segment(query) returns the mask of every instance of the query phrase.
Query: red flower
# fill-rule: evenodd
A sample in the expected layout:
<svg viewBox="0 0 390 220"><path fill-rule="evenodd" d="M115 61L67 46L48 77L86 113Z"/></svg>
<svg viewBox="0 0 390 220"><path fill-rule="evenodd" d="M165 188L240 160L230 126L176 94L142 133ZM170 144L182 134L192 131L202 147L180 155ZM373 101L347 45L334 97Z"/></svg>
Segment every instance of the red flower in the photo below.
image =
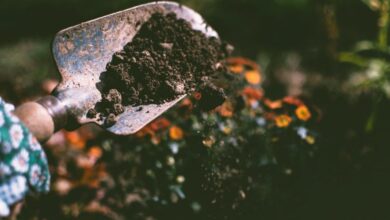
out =
<svg viewBox="0 0 390 220"><path fill-rule="evenodd" d="M287 96L282 99L283 102L291 105L295 105L298 106L303 105L303 102L299 99L295 97L289 96Z"/></svg>

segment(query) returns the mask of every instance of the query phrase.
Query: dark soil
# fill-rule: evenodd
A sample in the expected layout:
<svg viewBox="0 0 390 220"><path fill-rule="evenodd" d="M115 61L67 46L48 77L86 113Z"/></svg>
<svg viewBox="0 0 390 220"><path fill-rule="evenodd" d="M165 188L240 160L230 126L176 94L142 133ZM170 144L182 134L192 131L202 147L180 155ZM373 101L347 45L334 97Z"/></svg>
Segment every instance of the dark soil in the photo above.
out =
<svg viewBox="0 0 390 220"><path fill-rule="evenodd" d="M106 67L106 71L101 74L101 81L98 86L102 94L102 101L97 104L94 109L89 110L87 116L91 118L96 117L100 113L100 118L106 118L107 124L115 123L116 116L124 111L123 106L137 106L151 104L160 104L173 100L181 95L204 90L206 94L211 94L210 99L205 103L205 109L212 109L222 103L225 96L223 90L212 84L213 77L226 70L224 60L231 51L231 46L214 37L206 37L202 32L193 30L189 22L178 18L172 13L165 15L156 13L146 22L142 26L131 42L126 45L122 50L115 53Z"/></svg>

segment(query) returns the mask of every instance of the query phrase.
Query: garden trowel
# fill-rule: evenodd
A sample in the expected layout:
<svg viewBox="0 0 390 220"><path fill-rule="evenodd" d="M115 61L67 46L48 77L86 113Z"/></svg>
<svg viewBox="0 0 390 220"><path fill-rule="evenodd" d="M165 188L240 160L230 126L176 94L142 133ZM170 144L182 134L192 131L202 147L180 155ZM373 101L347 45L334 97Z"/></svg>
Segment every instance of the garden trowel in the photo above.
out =
<svg viewBox="0 0 390 220"><path fill-rule="evenodd" d="M62 80L51 95L42 98L35 102L28 102L18 107L14 112L40 141L45 141L56 131L62 128L78 126L87 123L96 123L114 134L125 135L134 133L181 100L185 95L177 97L175 100L161 104L153 104L135 107L127 105L124 112L118 116L117 122L111 126L106 126L102 120L87 118L87 111L95 106L102 98L100 93L96 86L99 81L100 74L104 72L114 53L121 50L135 35L142 24L150 18L152 14L159 12L164 14L175 13L178 17L186 20L191 24L193 29L201 31L208 36L218 37L217 33L210 27L198 13L189 8L173 2L164 2L160 1L141 5L89 21L80 24L63 30L56 34L52 46L52 52Z"/></svg>

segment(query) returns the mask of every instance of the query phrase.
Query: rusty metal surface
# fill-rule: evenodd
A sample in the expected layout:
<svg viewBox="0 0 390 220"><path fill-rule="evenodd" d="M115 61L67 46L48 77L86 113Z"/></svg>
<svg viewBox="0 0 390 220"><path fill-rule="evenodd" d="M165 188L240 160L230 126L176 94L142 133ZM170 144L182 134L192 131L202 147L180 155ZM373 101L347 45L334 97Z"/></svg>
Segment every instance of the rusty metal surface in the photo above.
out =
<svg viewBox="0 0 390 220"><path fill-rule="evenodd" d="M178 17L189 21L194 29L199 30L209 36L213 36L218 37L217 33L205 23L202 17L197 13L191 9L173 2L155 2L142 5L99 18L62 30L55 36L52 47L53 55L59 71L62 77L62 81L56 89L54 95L62 101L68 112L80 124L93 122L103 126L103 122L85 117L88 109L93 108L96 103L101 100L101 96L96 86L99 81L100 74L105 71L106 66L111 60L113 54L117 51L121 50L127 43L131 41L141 24L148 20L152 14L156 12L167 13L172 12L176 13ZM141 111L136 111L140 106L134 107L129 106L125 108L125 112L119 115L117 123L107 129L116 134L125 135L134 133L182 99L185 95L172 101L159 105L144 105Z"/></svg>

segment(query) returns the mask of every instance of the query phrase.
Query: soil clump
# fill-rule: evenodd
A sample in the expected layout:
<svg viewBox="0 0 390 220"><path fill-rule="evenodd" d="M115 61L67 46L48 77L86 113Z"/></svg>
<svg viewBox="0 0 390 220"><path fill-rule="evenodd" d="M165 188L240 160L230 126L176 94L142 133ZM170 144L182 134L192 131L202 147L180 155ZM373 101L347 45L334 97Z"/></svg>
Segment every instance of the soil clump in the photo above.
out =
<svg viewBox="0 0 390 220"><path fill-rule="evenodd" d="M206 110L214 108L223 102L225 95L223 91L212 83L212 77L226 71L224 60L232 50L231 46L214 37L208 37L199 31L193 30L190 23L182 19L177 18L174 13L167 14L155 13L142 25L132 41L126 44L122 50L115 53L111 61L107 64L106 71L101 74L101 82L97 83L103 99L87 112L87 117L91 118L98 117L105 120L106 124L111 125L115 123L117 115L123 113L125 106L139 106L151 104L161 104L172 100L184 94L189 94L195 91L203 91L211 96L211 100L201 103Z"/></svg>

